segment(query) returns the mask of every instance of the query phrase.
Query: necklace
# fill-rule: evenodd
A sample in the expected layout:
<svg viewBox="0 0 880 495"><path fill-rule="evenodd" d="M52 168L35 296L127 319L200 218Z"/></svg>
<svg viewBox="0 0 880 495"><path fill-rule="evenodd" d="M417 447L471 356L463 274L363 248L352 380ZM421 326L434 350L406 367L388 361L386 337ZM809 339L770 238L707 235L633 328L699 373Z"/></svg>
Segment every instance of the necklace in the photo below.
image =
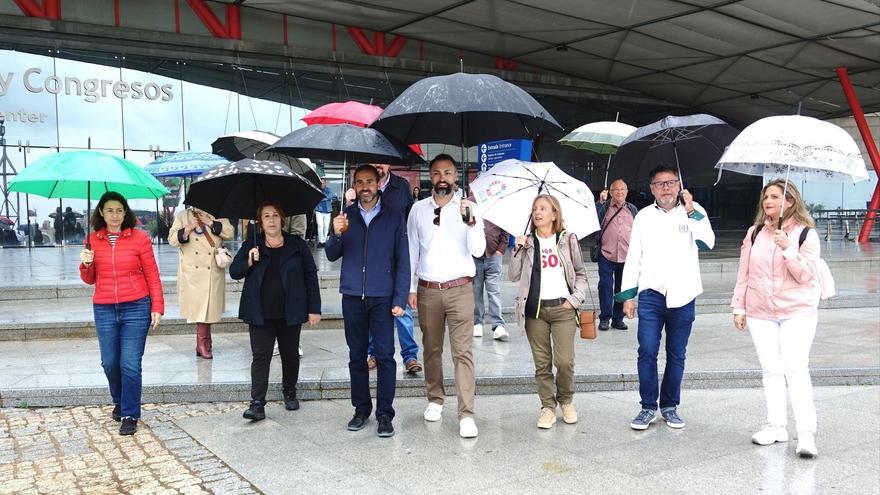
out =
<svg viewBox="0 0 880 495"><path fill-rule="evenodd" d="M277 243L273 245L272 239L271 238L267 236L266 239L266 243L267 247L272 248L277 248L283 246L284 242L284 240L283 235Z"/></svg>

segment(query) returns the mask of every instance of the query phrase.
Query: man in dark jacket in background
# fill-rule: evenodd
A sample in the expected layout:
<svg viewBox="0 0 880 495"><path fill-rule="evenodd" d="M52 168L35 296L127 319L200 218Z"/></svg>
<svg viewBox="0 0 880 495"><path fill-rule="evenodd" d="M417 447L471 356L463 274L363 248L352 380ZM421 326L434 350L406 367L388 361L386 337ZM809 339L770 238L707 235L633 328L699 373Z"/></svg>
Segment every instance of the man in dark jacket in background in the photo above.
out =
<svg viewBox="0 0 880 495"><path fill-rule="evenodd" d="M405 179L392 173L388 164L372 164L377 170L379 174L379 189L384 207L396 210L402 213L406 224L411 208L414 203L409 182ZM419 346L414 337L414 321L411 310L406 304L403 314L394 318L396 325L400 347L400 354L407 372L411 374L421 372L423 368L418 359ZM368 349L367 360L369 368L372 369L376 367L376 361L371 342ZM345 195L350 201L354 201L354 196L351 192Z"/></svg>
<svg viewBox="0 0 880 495"><path fill-rule="evenodd" d="M326 256L331 262L343 257L340 273L340 288L346 340L349 348L349 363L352 403L356 412L346 427L352 432L365 428L372 410L369 383L369 368L364 358L367 354L368 340L371 336L378 369L376 410L377 432L380 437L391 437L394 433L392 422L395 413L392 406L396 385L396 364L394 360L393 317L403 315L409 291L410 273L408 242L404 218L400 211L387 205L379 193L379 174L374 166L362 165L356 169L354 176L355 202L333 220L332 231L325 245Z"/></svg>

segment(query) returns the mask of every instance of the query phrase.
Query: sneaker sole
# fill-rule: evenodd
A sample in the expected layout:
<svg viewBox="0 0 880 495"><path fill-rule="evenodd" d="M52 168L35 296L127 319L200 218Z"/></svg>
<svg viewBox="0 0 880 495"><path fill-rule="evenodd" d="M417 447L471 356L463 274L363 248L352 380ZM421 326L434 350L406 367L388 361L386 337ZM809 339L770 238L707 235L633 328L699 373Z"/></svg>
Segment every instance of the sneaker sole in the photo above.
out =
<svg viewBox="0 0 880 495"><path fill-rule="evenodd" d="M428 422L439 422L442 418L442 416L434 418L435 417L430 417L426 415L424 415L424 420Z"/></svg>
<svg viewBox="0 0 880 495"><path fill-rule="evenodd" d="M539 424L538 423L537 428L542 429L550 429L555 425L556 421L551 422L553 423L547 424Z"/></svg>
<svg viewBox="0 0 880 495"><path fill-rule="evenodd" d="M365 428L367 424L367 422L366 422L361 426L359 427L347 426L347 430L350 431L359 431Z"/></svg>
<svg viewBox="0 0 880 495"><path fill-rule="evenodd" d="M501 341L508 341L509 339L509 335L504 335L506 336L493 337L494 340Z"/></svg>
<svg viewBox="0 0 880 495"><path fill-rule="evenodd" d="M632 429L641 431L649 428L649 426L657 420L657 419L656 415L655 417L651 419L648 423L643 425L641 424L631 423L630 425Z"/></svg>
<svg viewBox="0 0 880 495"><path fill-rule="evenodd" d="M386 432L378 433L378 437L383 438L388 438L394 436L394 431L390 432Z"/></svg>
<svg viewBox="0 0 880 495"><path fill-rule="evenodd" d="M817 455L809 452L802 452L798 453L799 457L805 459L813 459L818 456Z"/></svg>
<svg viewBox="0 0 880 495"><path fill-rule="evenodd" d="M245 416L243 415L244 418L255 422L258 421L264 420L265 418L265 416L261 417L253 416L249 416L251 415Z"/></svg>
<svg viewBox="0 0 880 495"><path fill-rule="evenodd" d="M670 423L668 420L666 423L668 427L675 429L681 429L685 427L685 423Z"/></svg>
<svg viewBox="0 0 880 495"><path fill-rule="evenodd" d="M578 420L578 418L576 417L571 420L569 420L563 417L563 422L565 422L567 424L576 424Z"/></svg>

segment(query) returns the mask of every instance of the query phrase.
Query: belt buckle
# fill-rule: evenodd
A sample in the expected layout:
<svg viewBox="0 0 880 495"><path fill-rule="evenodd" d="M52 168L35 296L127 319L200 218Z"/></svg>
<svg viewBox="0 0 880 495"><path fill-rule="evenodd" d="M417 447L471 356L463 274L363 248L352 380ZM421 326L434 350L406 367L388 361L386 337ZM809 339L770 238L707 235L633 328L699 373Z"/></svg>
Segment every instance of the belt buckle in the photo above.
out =
<svg viewBox="0 0 880 495"><path fill-rule="evenodd" d="M442 282L438 282L438 289L441 291L445 290L444 289L444 283ZM447 282L447 289L449 288Z"/></svg>

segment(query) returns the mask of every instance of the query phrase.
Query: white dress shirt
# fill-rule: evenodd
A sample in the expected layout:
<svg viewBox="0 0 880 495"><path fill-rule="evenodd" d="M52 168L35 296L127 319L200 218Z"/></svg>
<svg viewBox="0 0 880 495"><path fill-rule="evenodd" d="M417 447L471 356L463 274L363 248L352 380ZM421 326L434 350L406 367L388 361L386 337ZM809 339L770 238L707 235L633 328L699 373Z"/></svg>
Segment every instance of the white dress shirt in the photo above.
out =
<svg viewBox="0 0 880 495"><path fill-rule="evenodd" d="M476 274L473 257L483 256L486 248L486 243L482 219L478 207L472 203L471 208L476 221L474 226L469 226L462 221L460 212L461 196L453 193L453 199L441 208L439 226L434 224L436 204L432 196L414 203L409 215L407 225L412 276L410 291L415 293L419 279L434 282L444 282L467 276L472 277Z"/></svg>
<svg viewBox="0 0 880 495"><path fill-rule="evenodd" d="M614 297L619 301L634 298L641 290L652 289L665 295L667 308L677 308L687 304L703 291L700 273L698 251L713 249L715 241L715 236L705 211L700 205L694 202L695 218L689 218L684 207L679 205L669 211L665 211L654 203L642 209L635 217L622 277L622 292Z"/></svg>

